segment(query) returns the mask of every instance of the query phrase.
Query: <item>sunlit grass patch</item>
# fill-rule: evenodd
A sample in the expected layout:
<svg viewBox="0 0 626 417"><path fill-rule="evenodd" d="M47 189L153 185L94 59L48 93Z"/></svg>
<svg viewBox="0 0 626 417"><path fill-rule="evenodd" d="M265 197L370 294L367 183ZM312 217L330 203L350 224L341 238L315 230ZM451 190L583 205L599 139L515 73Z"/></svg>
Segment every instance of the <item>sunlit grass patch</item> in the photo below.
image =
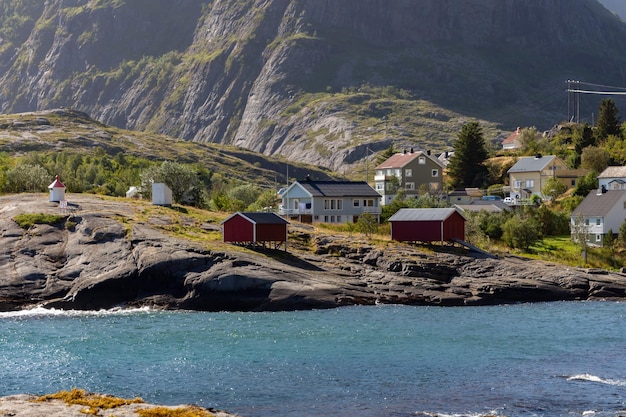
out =
<svg viewBox="0 0 626 417"><path fill-rule="evenodd" d="M165 407L158 407L142 409L137 411L137 414L141 417L213 417L213 414L202 408L195 406L188 406L184 407L171 408Z"/></svg>
<svg viewBox="0 0 626 417"><path fill-rule="evenodd" d="M125 399L111 396L89 393L81 389L74 388L70 391L63 391L38 397L35 401L42 402L53 400L60 400L69 405L79 405L89 407L89 409L81 411L86 414L97 414L97 409L111 409L126 405L140 403L145 403L141 398L129 399Z"/></svg>
<svg viewBox="0 0 626 417"><path fill-rule="evenodd" d="M29 228L35 224L46 224L51 225L61 223L65 218L66 216L41 213L23 213L15 216L13 219L21 228L25 229Z"/></svg>

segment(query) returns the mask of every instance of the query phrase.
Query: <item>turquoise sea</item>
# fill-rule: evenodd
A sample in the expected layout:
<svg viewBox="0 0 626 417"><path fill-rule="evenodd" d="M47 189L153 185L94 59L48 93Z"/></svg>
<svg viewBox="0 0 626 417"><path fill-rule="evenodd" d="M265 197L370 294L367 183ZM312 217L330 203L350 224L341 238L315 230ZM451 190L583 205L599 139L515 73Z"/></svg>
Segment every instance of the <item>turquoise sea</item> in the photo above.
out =
<svg viewBox="0 0 626 417"><path fill-rule="evenodd" d="M492 414L511 416L626 416L626 303L606 302L564 302L504 306L451 308L396 306L353 307L315 311L248 313L167 312L146 310L85 312L66 312L38 309L28 312L0 313L0 396L21 393L45 394L75 387L130 398L138 396L149 402L174 405L189 403L226 410L246 417L363 416L478 416Z"/></svg>

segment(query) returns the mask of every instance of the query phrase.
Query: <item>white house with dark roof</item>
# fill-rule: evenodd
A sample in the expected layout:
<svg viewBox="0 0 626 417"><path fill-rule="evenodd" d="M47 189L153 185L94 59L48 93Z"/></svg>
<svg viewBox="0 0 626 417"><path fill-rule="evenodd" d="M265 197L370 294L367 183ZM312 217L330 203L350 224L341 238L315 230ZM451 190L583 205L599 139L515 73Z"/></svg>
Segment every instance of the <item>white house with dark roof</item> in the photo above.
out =
<svg viewBox="0 0 626 417"><path fill-rule="evenodd" d="M395 154L376 167L375 180L376 191L382 195L382 205L386 205L392 202L396 197L398 190L403 189L407 197L415 197L419 196L421 190L425 188L430 192L436 192L442 190L444 164L428 152L416 151L411 150Z"/></svg>
<svg viewBox="0 0 626 417"><path fill-rule="evenodd" d="M307 180L293 183L282 193L282 204L278 213L293 220L308 223L336 223L357 222L359 217L365 213L373 214L379 221L381 210L380 201L381 195L365 182L335 181L318 181Z"/></svg>
<svg viewBox="0 0 626 417"><path fill-rule="evenodd" d="M603 186L605 190L622 190L626 189L626 166L611 166L606 168L603 172L599 174L598 179L598 186L601 190Z"/></svg>
<svg viewBox="0 0 626 417"><path fill-rule="evenodd" d="M570 221L570 226L572 237L575 241L582 230L586 236L588 242L592 244L601 246L607 233L611 230L614 234L618 233L620 227L626 220L626 189L622 190L605 190L599 189L591 192L586 197L571 214Z"/></svg>

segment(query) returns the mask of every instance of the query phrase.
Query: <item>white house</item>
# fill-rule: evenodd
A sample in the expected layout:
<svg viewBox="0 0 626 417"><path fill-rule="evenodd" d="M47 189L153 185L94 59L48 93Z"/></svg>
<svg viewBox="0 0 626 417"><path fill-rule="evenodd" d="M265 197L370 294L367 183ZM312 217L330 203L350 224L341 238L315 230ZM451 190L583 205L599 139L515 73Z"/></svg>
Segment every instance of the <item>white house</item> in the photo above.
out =
<svg viewBox="0 0 626 417"><path fill-rule="evenodd" d="M65 200L65 192L66 188L64 184L59 180L59 176L57 174L54 181L48 186L50 193L49 201L54 202L59 202Z"/></svg>
<svg viewBox="0 0 626 417"><path fill-rule="evenodd" d="M571 234L573 239L577 240L581 233L585 235L588 242L595 245L602 246L605 237L610 230L614 234L618 233L620 227L626 220L626 189L622 190L605 190L599 189L591 192L586 197L571 214L570 223Z"/></svg>
<svg viewBox="0 0 626 417"><path fill-rule="evenodd" d="M603 172L599 174L598 179L598 185L599 189L612 190L621 190L626 189L626 166L611 166L606 168Z"/></svg>
<svg viewBox="0 0 626 417"><path fill-rule="evenodd" d="M172 192L170 188L166 184L162 183L152 183L152 204L156 205L171 206L172 204Z"/></svg>
<svg viewBox="0 0 626 417"><path fill-rule="evenodd" d="M279 210L280 215L305 223L336 223L357 222L359 217L365 213L373 214L378 220L381 212L380 200L381 195L365 182L335 181L318 181L307 180L293 183L282 193L282 204Z"/></svg>

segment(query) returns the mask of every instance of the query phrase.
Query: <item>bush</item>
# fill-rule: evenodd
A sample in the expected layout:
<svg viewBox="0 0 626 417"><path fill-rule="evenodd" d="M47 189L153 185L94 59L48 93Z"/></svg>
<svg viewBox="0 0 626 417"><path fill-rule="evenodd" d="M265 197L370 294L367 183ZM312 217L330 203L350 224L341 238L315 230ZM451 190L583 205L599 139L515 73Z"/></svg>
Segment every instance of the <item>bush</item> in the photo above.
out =
<svg viewBox="0 0 626 417"><path fill-rule="evenodd" d="M41 165L22 164L6 172L6 180L5 191L10 193L29 192L42 192L46 191L48 186L52 181L48 172Z"/></svg>
<svg viewBox="0 0 626 417"><path fill-rule="evenodd" d="M532 218L524 218L519 215L515 215L504 224L503 229L503 240L509 247L526 250L540 238L540 228L538 222Z"/></svg>

